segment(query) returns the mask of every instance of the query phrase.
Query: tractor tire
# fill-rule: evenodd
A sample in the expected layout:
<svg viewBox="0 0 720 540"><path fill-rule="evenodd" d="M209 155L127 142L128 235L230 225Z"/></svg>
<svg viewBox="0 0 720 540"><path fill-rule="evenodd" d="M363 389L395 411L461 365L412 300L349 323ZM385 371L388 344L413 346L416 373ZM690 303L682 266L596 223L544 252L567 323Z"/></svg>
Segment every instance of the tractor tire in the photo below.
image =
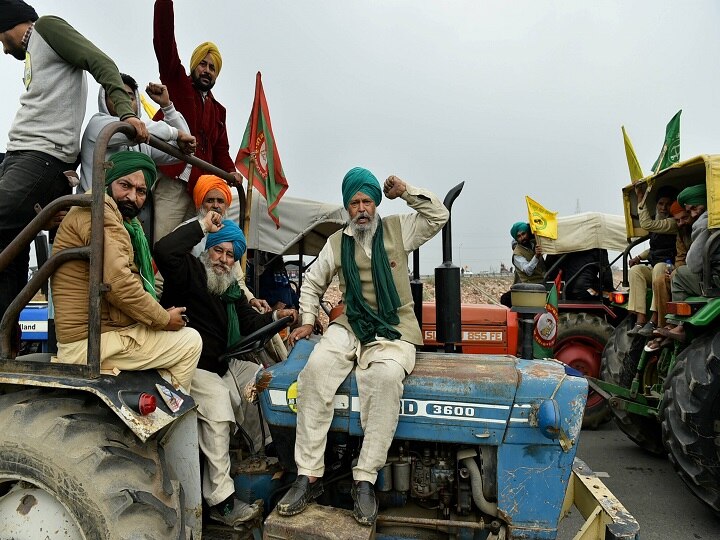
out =
<svg viewBox="0 0 720 540"><path fill-rule="evenodd" d="M28 487L49 494L55 507L63 506L85 539L112 540L157 540L186 538L181 487L167 477L163 453L155 439L141 443L112 411L93 395L56 390L34 388L0 395L0 499L14 488ZM0 524L6 517L0 516Z"/></svg>
<svg viewBox="0 0 720 540"><path fill-rule="evenodd" d="M711 508L716 514L720 515L720 335L706 335L692 342L678 357L674 368L666 381L662 417L662 436L669 453L669 457L676 471L695 496Z"/></svg>
<svg viewBox="0 0 720 540"><path fill-rule="evenodd" d="M605 345L612 335L613 327L601 317L587 313L565 313L559 314L558 332L555 347L553 353L555 358L579 371L584 375L599 378L601 370L602 354ZM612 418L607 402L602 396L590 388L582 424L583 429L595 429Z"/></svg>
<svg viewBox="0 0 720 540"><path fill-rule="evenodd" d="M630 388L646 340L641 336L630 336L626 333L633 328L633 321L631 317L627 317L616 329L611 339L603 352L602 371L601 376L602 380L627 388ZM621 410L610 408L618 426L629 439L645 450L656 455L665 455L665 450L662 443L661 428L659 422L651 418Z"/></svg>

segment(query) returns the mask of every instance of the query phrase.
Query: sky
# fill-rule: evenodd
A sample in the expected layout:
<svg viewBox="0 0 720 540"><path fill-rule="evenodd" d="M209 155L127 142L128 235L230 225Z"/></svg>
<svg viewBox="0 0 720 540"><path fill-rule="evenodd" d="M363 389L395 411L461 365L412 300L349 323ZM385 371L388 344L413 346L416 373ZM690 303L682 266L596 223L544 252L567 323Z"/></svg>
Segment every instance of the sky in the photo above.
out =
<svg viewBox="0 0 720 540"><path fill-rule="evenodd" d="M181 0L175 2L176 39L185 66L195 45L208 40L217 43L224 59L213 94L228 110L228 128L232 158L237 153L252 105L256 72L261 71L275 137L289 185L287 195L341 204L340 184L345 173L356 165L372 170L381 182L392 173L414 185L431 189L441 197L462 180L466 185L452 208L453 262L479 272L499 269L500 262L511 263L510 226L527 218L525 194L562 216L589 211L622 214L621 187L630 183L620 127L624 124L646 174L661 150L666 123L681 108L681 160L720 148L717 52L720 48L720 3L713 1L486 1L445 1L409 0L359 1ZM31 0L38 13L61 16L115 60L121 70L134 76L141 85L159 79L152 43L153 1L129 0L120 2ZM0 59L0 149L4 149L21 90L23 64L6 55ZM440 235L421 248L421 273L428 274L442 262ZM384 201L378 210L381 215L408 211L403 201ZM96 111L97 85L90 76L87 119Z"/></svg>

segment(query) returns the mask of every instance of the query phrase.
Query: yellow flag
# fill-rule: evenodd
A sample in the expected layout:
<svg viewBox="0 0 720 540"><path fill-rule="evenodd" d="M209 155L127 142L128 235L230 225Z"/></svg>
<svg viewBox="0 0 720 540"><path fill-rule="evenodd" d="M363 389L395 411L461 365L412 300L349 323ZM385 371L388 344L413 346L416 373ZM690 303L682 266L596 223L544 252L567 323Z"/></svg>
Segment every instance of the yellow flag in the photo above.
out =
<svg viewBox="0 0 720 540"><path fill-rule="evenodd" d="M144 94L140 94L140 99L143 107L146 113L149 117L151 119L156 115L157 109L145 98Z"/></svg>
<svg viewBox="0 0 720 540"><path fill-rule="evenodd" d="M629 169L631 181L633 184L644 176L633 147L624 127L625 126L621 126L624 142L625 151Z"/></svg>
<svg viewBox="0 0 720 540"><path fill-rule="evenodd" d="M528 209L528 220L533 234L553 239L557 239L557 212L553 212L548 210L528 196L525 196Z"/></svg>

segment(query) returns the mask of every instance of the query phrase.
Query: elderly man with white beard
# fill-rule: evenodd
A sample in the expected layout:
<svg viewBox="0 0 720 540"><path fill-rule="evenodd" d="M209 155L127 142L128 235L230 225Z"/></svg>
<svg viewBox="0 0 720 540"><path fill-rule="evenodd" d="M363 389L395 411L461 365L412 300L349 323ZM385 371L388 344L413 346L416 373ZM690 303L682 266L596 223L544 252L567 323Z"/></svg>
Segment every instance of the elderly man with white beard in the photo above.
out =
<svg viewBox="0 0 720 540"><path fill-rule="evenodd" d="M338 387L354 368L360 403L360 414L364 437L357 464L353 469L354 518L361 524L370 526L376 521L378 509L373 488L379 469L384 465L397 425L404 378L414 369L415 345L422 344L421 332L414 314L408 274L407 255L434 236L448 220L449 213L440 200L429 191L413 187L392 175L384 182L384 193L388 199L402 198L417 213L380 218L375 210L383 198L379 182L369 170L357 167L345 174L342 186L343 201L351 220L344 229L333 234L306 275L300 295L301 325L290 334L289 343L308 337L312 332L319 308L319 303L335 274L339 277L345 312L333 321L311 354L305 367L298 377L298 414L295 453L298 478L277 506L279 514L286 516L298 514L323 491L321 479L324 473L324 456L328 430L334 414L333 398Z"/></svg>
<svg viewBox="0 0 720 540"><path fill-rule="evenodd" d="M187 309L188 326L198 331L202 338L203 348L193 381L191 394L198 405L199 445L206 458L203 477L203 495L211 510L210 518L233 527L261 515L261 508L236 499L233 480L230 476L229 444L231 435L237 425L244 431L256 450L271 442L268 436L264 441L258 411L247 399L242 390L254 379L259 366L255 363L233 359L221 361L220 356L243 337L285 316L297 317L295 310L280 310L270 313L260 314L251 307L239 284L234 270L246 248L245 237L237 225L211 209L202 219L188 222L158 241L155 246L155 262L166 279L161 303L170 306L182 302ZM190 251L206 236L205 249L198 258Z"/></svg>

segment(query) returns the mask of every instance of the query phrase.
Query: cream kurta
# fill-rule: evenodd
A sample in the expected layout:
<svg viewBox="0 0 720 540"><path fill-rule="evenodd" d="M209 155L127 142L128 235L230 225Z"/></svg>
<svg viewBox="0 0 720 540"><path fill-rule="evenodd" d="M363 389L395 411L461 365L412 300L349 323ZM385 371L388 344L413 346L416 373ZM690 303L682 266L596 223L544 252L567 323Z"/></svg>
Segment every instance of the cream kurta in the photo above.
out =
<svg viewBox="0 0 720 540"><path fill-rule="evenodd" d="M333 416L333 397L338 387L355 366L364 439L357 465L353 470L354 480L374 483L379 469L384 465L397 424L404 377L414 368L415 350L413 343L420 340L419 326L413 312L405 305L397 311L402 320L398 326L404 339L392 340L381 338L362 345L352 332L347 322L332 324L313 351L298 378L298 416L295 455L299 475L321 477L324 473L324 454L329 426ZM392 245L389 257L393 274L401 299L405 296L403 280L407 280L407 255L436 234L449 218L449 212L433 193L406 184L406 191L401 197L418 213L391 217L383 221L386 226L384 237L386 247ZM300 298L301 324L314 324L319 310L319 302L334 276L341 272L340 255L333 246L340 244L337 236L330 238L305 277ZM365 257L356 258L361 276L368 276L372 252L365 250ZM365 298L371 306L376 300L372 291L371 298ZM344 281L341 275L341 291L345 294ZM352 235L348 227L342 234ZM369 283L363 283L364 295Z"/></svg>

